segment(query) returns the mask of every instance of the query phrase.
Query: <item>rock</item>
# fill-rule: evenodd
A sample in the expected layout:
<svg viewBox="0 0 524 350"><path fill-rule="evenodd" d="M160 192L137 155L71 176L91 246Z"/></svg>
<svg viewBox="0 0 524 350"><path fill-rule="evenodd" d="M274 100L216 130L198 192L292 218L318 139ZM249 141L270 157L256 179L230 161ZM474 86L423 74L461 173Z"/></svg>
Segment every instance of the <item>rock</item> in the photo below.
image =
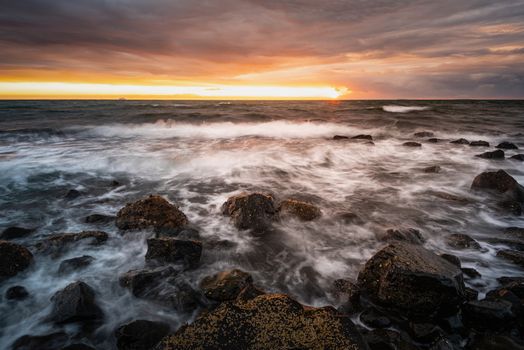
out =
<svg viewBox="0 0 524 350"><path fill-rule="evenodd" d="M71 189L65 194L64 198L68 200L72 200L77 198L83 195L83 193L77 190L73 189Z"/></svg>
<svg viewBox="0 0 524 350"><path fill-rule="evenodd" d="M437 165L433 165L435 166L430 166L423 168L423 172L428 173L439 173L441 171L441 167Z"/></svg>
<svg viewBox="0 0 524 350"><path fill-rule="evenodd" d="M456 266L460 268L461 268L461 263L460 259L456 256L451 254L448 254L444 253L446 254L441 254L440 257L446 260Z"/></svg>
<svg viewBox="0 0 524 350"><path fill-rule="evenodd" d="M335 135L333 138L333 140L346 140L350 138L347 136L339 135Z"/></svg>
<svg viewBox="0 0 524 350"><path fill-rule="evenodd" d="M5 294L5 299L10 300L21 300L26 299L29 295L29 294L25 287L21 286L14 286L7 289L7 290Z"/></svg>
<svg viewBox="0 0 524 350"><path fill-rule="evenodd" d="M520 161L524 161L524 154L516 154L518 155L514 155L509 158L511 159Z"/></svg>
<svg viewBox="0 0 524 350"><path fill-rule="evenodd" d="M119 282L122 287L129 289L134 296L140 298L148 298L149 294L154 292L155 288L171 277L176 276L178 272L174 268L167 266L169 267L161 267L154 269L131 270L119 277Z"/></svg>
<svg viewBox="0 0 524 350"><path fill-rule="evenodd" d="M410 340L405 338L399 333L395 331L388 329L375 329L365 334L364 338L370 349L371 350L419 350L420 348L412 344Z"/></svg>
<svg viewBox="0 0 524 350"><path fill-rule="evenodd" d="M188 267L196 267L199 263L202 251L202 243L198 241L186 240L181 240L169 238L151 238L147 240L148 249L145 258L149 262L155 262L163 264L166 263L182 263Z"/></svg>
<svg viewBox="0 0 524 350"><path fill-rule="evenodd" d="M345 305L346 309L353 310L357 310L360 306L360 290L358 286L354 283L348 280L342 279L336 279L333 284L335 290L335 294L339 297L345 298Z"/></svg>
<svg viewBox="0 0 524 350"><path fill-rule="evenodd" d="M6 241L0 240L0 280L7 278L12 277L23 271L29 267L33 261L33 256L29 250L23 246L13 243Z"/></svg>
<svg viewBox="0 0 524 350"><path fill-rule="evenodd" d="M494 151L489 152L485 152L481 154L476 155L476 157L482 158L485 159L503 159L505 158L505 154L504 151L500 150L496 150Z"/></svg>
<svg viewBox="0 0 524 350"><path fill-rule="evenodd" d="M447 244L452 247L456 249L477 249L477 250L481 249L481 247L479 243L475 240L469 236L464 234L452 234L448 236L447 235L446 240Z"/></svg>
<svg viewBox="0 0 524 350"><path fill-rule="evenodd" d="M465 349L468 350L524 350L524 346L521 344L517 344L515 340L510 337L506 335L497 334L482 332L483 333L476 334L474 338L466 345Z"/></svg>
<svg viewBox="0 0 524 350"><path fill-rule="evenodd" d="M486 191L492 191L496 192L500 194L510 195L514 200L524 201L524 188L511 176L503 170L499 170L495 172L484 172L476 176L471 186L472 189Z"/></svg>
<svg viewBox="0 0 524 350"><path fill-rule="evenodd" d="M68 233L56 234L48 236L36 244L36 248L39 252L48 253L55 255L60 255L64 249L73 244L82 243L96 246L103 244L108 240L108 233L100 231L84 231L79 233Z"/></svg>
<svg viewBox="0 0 524 350"><path fill-rule="evenodd" d="M19 227L14 226L16 227L9 227L3 231L1 235L0 236L0 240L9 240L23 238L28 236L35 231L35 229L31 229Z"/></svg>
<svg viewBox="0 0 524 350"><path fill-rule="evenodd" d="M469 141L463 138L462 138L455 140L450 142L450 143L455 144L469 145L470 143Z"/></svg>
<svg viewBox="0 0 524 350"><path fill-rule="evenodd" d="M514 144L506 141L497 145L496 148L503 149L515 150L519 148Z"/></svg>
<svg viewBox="0 0 524 350"><path fill-rule="evenodd" d="M270 227L271 223L275 218L276 211L274 206L273 199L271 196L258 193L244 194L246 193L231 197L223 204L222 209L223 214L230 217L235 227L241 230L246 230L250 229L257 233L261 233L265 231Z"/></svg>
<svg viewBox="0 0 524 350"><path fill-rule="evenodd" d="M180 229L179 229L168 232L161 232L157 233L157 237L167 237L176 238L182 240L194 240L199 241L201 238L199 231L193 228L185 227ZM207 240L206 243L208 243Z"/></svg>
<svg viewBox="0 0 524 350"><path fill-rule="evenodd" d="M87 322L98 321L103 318L103 313L99 306L96 303L94 290L84 282L78 281L68 285L63 289L57 292L51 299L53 306L50 318L53 322L60 324L64 323L79 322Z"/></svg>
<svg viewBox="0 0 524 350"><path fill-rule="evenodd" d="M501 257L521 267L524 267L524 252L517 251L511 250L502 250L497 252L497 256Z"/></svg>
<svg viewBox="0 0 524 350"><path fill-rule="evenodd" d="M492 301L484 299L479 301L469 301L462 307L463 317L465 324L470 327L481 330L498 330L511 327L515 319L515 317L511 309L511 303L502 300L496 301Z"/></svg>
<svg viewBox="0 0 524 350"><path fill-rule="evenodd" d="M516 216L520 216L521 215L523 210L520 202L512 199L508 199L510 200L504 200L497 202L497 206L504 211Z"/></svg>
<svg viewBox="0 0 524 350"><path fill-rule="evenodd" d="M311 221L316 219L320 217L321 213L320 209L312 204L305 202L297 200L291 199L286 199L280 203L278 210L281 217L294 217L302 221Z"/></svg>
<svg viewBox="0 0 524 350"><path fill-rule="evenodd" d="M251 300L261 295L266 294L264 291L258 288L252 284L248 284L244 289L242 289L236 299L242 301L246 301Z"/></svg>
<svg viewBox="0 0 524 350"><path fill-rule="evenodd" d="M479 278L483 277L481 275L476 269L472 268L461 268L461 270L463 273L465 275L473 279Z"/></svg>
<svg viewBox="0 0 524 350"><path fill-rule="evenodd" d="M429 138L427 141L427 142L432 143L437 143L441 141L440 139L436 138Z"/></svg>
<svg viewBox="0 0 524 350"><path fill-rule="evenodd" d="M421 132L418 132L414 133L414 137L424 138L427 137L433 137L434 135L434 133L432 132L425 131Z"/></svg>
<svg viewBox="0 0 524 350"><path fill-rule="evenodd" d="M373 328L386 328L390 326L391 322L388 318L377 311L371 308L372 309L367 309L362 312L359 317L361 322L367 326Z"/></svg>
<svg viewBox="0 0 524 350"><path fill-rule="evenodd" d="M391 242L398 241L415 244L423 244L425 240L419 230L412 228L402 228L400 229L388 229L383 239L383 241Z"/></svg>
<svg viewBox="0 0 524 350"><path fill-rule="evenodd" d="M169 325L165 323L145 320L136 320L118 327L115 331L115 336L117 340L117 348L120 350L134 350L153 349L160 341L163 338L169 333L170 329Z"/></svg>
<svg viewBox="0 0 524 350"><path fill-rule="evenodd" d="M524 228L518 227L507 227L503 232L505 235L510 236L513 238L518 239L524 240Z"/></svg>
<svg viewBox="0 0 524 350"><path fill-rule="evenodd" d="M524 277L518 277L502 276L504 277L497 278L497 280L500 284L504 286L508 284L515 283L524 283ZM524 299L524 293L523 295L522 298ZM524 290L523 289L523 294L524 292ZM523 287L524 288L524 284Z"/></svg>
<svg viewBox="0 0 524 350"><path fill-rule="evenodd" d="M465 288L465 292L466 300L469 301L476 301L478 298L479 292L471 288L467 287Z"/></svg>
<svg viewBox="0 0 524 350"><path fill-rule="evenodd" d="M406 142L402 144L403 146L408 147L420 147L423 145L419 144L421 143L415 142L409 141L411 142Z"/></svg>
<svg viewBox="0 0 524 350"><path fill-rule="evenodd" d="M219 302L233 300L238 296L243 289L253 282L251 275L243 271L236 269L233 270L221 272L212 276L208 276L203 279L200 284L200 287L206 297L211 300Z"/></svg>
<svg viewBox="0 0 524 350"><path fill-rule="evenodd" d="M109 223L114 221L116 217L100 214L92 214L88 216L87 216L84 221L85 223L100 224Z"/></svg>
<svg viewBox="0 0 524 350"><path fill-rule="evenodd" d="M349 212L340 212L335 215L335 219L345 224L353 224L360 225L364 224L364 220L362 220L357 214L347 211Z"/></svg>
<svg viewBox="0 0 524 350"><path fill-rule="evenodd" d="M408 317L415 319L424 319L442 315L446 315L455 312L459 305L464 299L464 284L461 270L456 266L423 247L399 242L389 245L378 252L367 262L359 274L358 280L362 293L375 303L386 308L397 310Z"/></svg>
<svg viewBox="0 0 524 350"><path fill-rule="evenodd" d="M432 343L438 338L443 334L439 331L438 327L433 324L429 323L415 323L411 322L408 329L409 333L413 339L419 342L424 343Z"/></svg>
<svg viewBox="0 0 524 350"><path fill-rule="evenodd" d="M17 339L12 345L11 350L55 350L60 348L64 346L68 340L67 334L63 332L56 332L48 334L37 336L25 335Z"/></svg>
<svg viewBox="0 0 524 350"><path fill-rule="evenodd" d="M469 143L470 146L475 147L489 147L490 145L489 143L485 141L480 140L478 141L473 141Z"/></svg>
<svg viewBox="0 0 524 350"><path fill-rule="evenodd" d="M352 139L363 140L368 140L372 141L373 139L372 135L362 134L357 135L350 138Z"/></svg>
<svg viewBox="0 0 524 350"><path fill-rule="evenodd" d="M128 230L153 229L157 231L174 230L178 229L188 224L188 220L185 214L172 204L162 197L157 195L151 195L148 197L128 204L117 213L116 221L116 225L119 229Z"/></svg>
<svg viewBox="0 0 524 350"><path fill-rule="evenodd" d="M64 260L60 263L58 270L59 275L60 274L65 274L70 273L74 271L83 269L90 265L95 260L92 256L84 255L82 256Z"/></svg>
<svg viewBox="0 0 524 350"><path fill-rule="evenodd" d="M205 349L344 349L367 349L366 345L348 315L339 314L331 307L319 308L305 307L286 295L278 294L264 294L248 301L238 300L221 304L214 310L202 315L190 325L183 326L174 334L165 338L156 349L162 350Z"/></svg>
<svg viewBox="0 0 524 350"><path fill-rule="evenodd" d="M97 350L97 349L82 343L73 343L75 344L71 344L61 349L62 350Z"/></svg>

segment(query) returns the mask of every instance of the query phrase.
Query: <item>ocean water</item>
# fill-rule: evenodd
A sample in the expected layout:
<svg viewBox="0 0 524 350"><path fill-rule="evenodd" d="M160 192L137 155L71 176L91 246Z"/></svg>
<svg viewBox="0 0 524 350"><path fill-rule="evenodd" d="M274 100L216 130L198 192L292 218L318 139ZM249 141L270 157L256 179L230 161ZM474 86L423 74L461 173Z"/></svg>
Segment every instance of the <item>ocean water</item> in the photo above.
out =
<svg viewBox="0 0 524 350"><path fill-rule="evenodd" d="M19 336L45 334L60 329L75 335L74 327L59 328L44 320L51 310L50 296L73 281L84 280L96 290L98 301L106 316L105 322L89 339L90 344L109 349L116 347L112 333L116 326L134 319L165 320L175 328L193 319L195 313L181 313L146 300L137 299L118 285L118 275L144 265L145 239L153 234L147 231L121 234L113 224L94 225L83 222L86 216L95 213L113 215L127 203L153 193L165 196L186 214L205 242L225 240L230 243L204 250L200 268L183 273L183 278L196 288L202 277L229 268L239 268L251 273L257 285L268 291L288 293L303 303L318 306L338 303L329 290L335 278L356 278L361 267L384 244L379 238L388 228L417 227L427 240L425 246L439 253L457 254L465 267L475 267L483 277L466 283L482 294L497 285L496 277L523 275L515 265L496 257L496 251L505 246L489 242L508 226L524 226L524 218L496 210L490 197L469 191L473 177L485 170L504 169L524 185L524 163L508 159L497 162L474 157L488 148L449 144L453 139L486 140L493 146L502 141L511 141L524 148L524 101L281 101L277 102L153 101L0 101L0 229L16 225L37 228L32 236L16 241L29 247L48 234L99 229L111 235L105 246L73 246L59 259L36 254L34 267L0 284L0 296L12 285L25 285L32 298L15 303L0 299L0 348L7 348ZM234 228L220 212L220 206L230 196L246 190L271 193L276 199L299 198L320 206L323 216L315 222L284 220L277 224L278 234L258 238ZM89 254L97 260L86 269L66 276L56 274L60 260ZM456 251L445 244L446 235L463 232L477 239L484 250ZM362 140L334 141L333 135L354 136L360 134L372 134L374 145ZM422 131L432 131L441 141L433 144L413 134ZM362 222L348 223L340 219L340 213L357 213ZM73 201L63 198L71 188L84 193ZM422 168L439 164L441 173L424 173ZM422 142L420 149L401 146L405 141ZM462 197L464 201L443 200L442 193ZM520 151L506 151L508 157ZM114 179L121 185L110 186Z"/></svg>

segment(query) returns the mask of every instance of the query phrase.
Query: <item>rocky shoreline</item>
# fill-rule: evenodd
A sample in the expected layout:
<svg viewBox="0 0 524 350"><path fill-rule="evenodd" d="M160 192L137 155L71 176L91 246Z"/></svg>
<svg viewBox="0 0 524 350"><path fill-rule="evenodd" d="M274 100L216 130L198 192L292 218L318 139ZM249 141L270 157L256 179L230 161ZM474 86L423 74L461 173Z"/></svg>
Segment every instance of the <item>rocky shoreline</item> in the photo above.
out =
<svg viewBox="0 0 524 350"><path fill-rule="evenodd" d="M459 256L434 252L424 247L425 237L417 228L396 228L379 235L385 246L374 254L362 267L355 281L341 277L333 282L331 293L340 300L340 306L313 307L302 305L290 295L267 292L248 272L234 269L203 277L197 289L180 277L185 271L198 270L205 250L228 242L211 242L201 238L186 214L160 195L151 195L126 205L114 217L98 214L87 216L85 223L114 223L124 236L143 229L155 234L147 240L147 251L142 268L130 270L114 279L134 296L179 312L197 315L193 322L176 329L167 323L140 319L118 326L113 333L117 348L122 350L141 349L369 349L524 349L524 278L499 276L498 286L480 297L476 290L466 287L464 280L483 277L475 269L462 267ZM23 336L12 343L12 349L95 349L88 340L107 316L100 305L100 294L86 282L79 280L58 291L51 299L52 309L45 321L63 327L72 324L80 327L75 338L62 331L48 334ZM69 247L79 244L97 246L105 244L112 238L104 231L88 231L50 235L26 247L11 241L32 235L32 229L11 226L2 233L0 243L0 283L9 285L9 279L31 268L37 255L50 256L57 262L57 274L69 274L91 265L95 259L87 254L65 260L61 258ZM276 232L274 223L291 219L306 223L322 217L322 210L313 204L292 197L277 201L271 194L251 192L231 196L219 210L236 229L261 238ZM487 206L520 216L524 199L524 188L504 170L484 172L472 179L471 190L484 193L491 199ZM524 228L509 227L495 239L510 247L498 251L497 256L524 269ZM482 250L477 240L465 234L451 234L445 238L447 245L459 250ZM14 302L32 297L24 285L8 286L4 299ZM480 159L504 159L503 149L516 149L514 144L502 142L496 151L479 154ZM336 135L333 140L373 143L371 135L350 136ZM487 147L486 142L460 139L451 143L475 147ZM430 133L420 132L415 137L430 137L429 142L441 142ZM358 216L346 212L343 219L358 223ZM439 194L445 199L459 202L468 200ZM422 170L428 173L439 173L439 166ZM405 147L422 147L419 142L406 142ZM67 193L69 198L79 193Z"/></svg>

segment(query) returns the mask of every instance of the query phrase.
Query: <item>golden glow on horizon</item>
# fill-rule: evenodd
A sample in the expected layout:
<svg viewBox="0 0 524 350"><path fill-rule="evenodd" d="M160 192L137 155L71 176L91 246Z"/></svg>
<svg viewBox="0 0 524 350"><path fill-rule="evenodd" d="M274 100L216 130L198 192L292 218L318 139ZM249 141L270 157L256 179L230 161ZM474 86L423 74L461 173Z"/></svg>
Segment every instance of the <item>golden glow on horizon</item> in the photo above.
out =
<svg viewBox="0 0 524 350"><path fill-rule="evenodd" d="M223 85L188 86L162 85L127 85L105 84L73 83L57 82L0 82L0 98L84 98L88 97L109 98L123 97L128 98L169 98L173 99L182 98L192 98L203 99L210 98L253 99L335 99L350 92L346 87L338 88L322 86L283 86Z"/></svg>

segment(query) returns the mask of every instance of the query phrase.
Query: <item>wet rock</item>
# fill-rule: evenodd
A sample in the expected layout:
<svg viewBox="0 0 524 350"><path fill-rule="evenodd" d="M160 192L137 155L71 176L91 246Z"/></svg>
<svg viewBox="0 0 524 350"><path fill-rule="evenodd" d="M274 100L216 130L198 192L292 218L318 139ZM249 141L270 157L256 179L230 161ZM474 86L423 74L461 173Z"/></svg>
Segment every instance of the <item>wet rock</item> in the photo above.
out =
<svg viewBox="0 0 524 350"><path fill-rule="evenodd" d="M352 139L363 140L368 140L372 141L373 139L372 135L363 134L359 134L361 135L357 135L350 138Z"/></svg>
<svg viewBox="0 0 524 350"><path fill-rule="evenodd" d="M462 138L455 140L450 142L450 143L455 144L469 145L470 143L469 141L463 138Z"/></svg>
<svg viewBox="0 0 524 350"><path fill-rule="evenodd" d="M433 343L437 338L441 337L442 333L438 327L433 324L429 323L415 323L411 322L409 325L408 331L412 338L417 341L423 343Z"/></svg>
<svg viewBox="0 0 524 350"><path fill-rule="evenodd" d="M359 274L358 281L362 292L373 302L384 307L397 310L408 317L416 319L424 319L456 312L459 304L464 300L464 284L461 270L456 266L423 247L399 242L390 245L377 252L365 265Z"/></svg>
<svg viewBox="0 0 524 350"><path fill-rule="evenodd" d="M340 298L343 298L345 303L344 308L351 310L357 310L360 306L360 290L357 284L345 279L336 279L333 284L336 296Z"/></svg>
<svg viewBox="0 0 524 350"><path fill-rule="evenodd" d="M423 146L421 144L417 142L409 141L410 142L406 142L402 144L403 146L408 147L419 147Z"/></svg>
<svg viewBox="0 0 524 350"><path fill-rule="evenodd" d="M84 231L79 233L66 233L50 235L36 244L36 248L39 252L48 253L55 255L60 255L64 249L74 244L85 244L94 245L94 246L103 244L108 240L108 235L106 232L98 231Z"/></svg>
<svg viewBox="0 0 524 350"><path fill-rule="evenodd" d="M110 223L114 221L116 217L100 214L92 214L88 216L87 216L84 221L86 223L97 224L101 224Z"/></svg>
<svg viewBox="0 0 524 350"><path fill-rule="evenodd" d="M305 202L293 199L286 199L280 203L278 211L281 217L293 217L298 219L302 221L311 221L316 219L320 217L321 213L320 209L312 204Z"/></svg>
<svg viewBox="0 0 524 350"><path fill-rule="evenodd" d="M163 338L169 333L170 328L168 324L161 322L157 322L145 320L136 320L118 327L115 331L115 336L117 340L117 348L120 350L134 350L153 349L160 341Z"/></svg>
<svg viewBox="0 0 524 350"><path fill-rule="evenodd" d="M251 300L261 295L266 294L264 291L252 284L248 284L245 288L241 290L236 299L242 301L246 301Z"/></svg>
<svg viewBox="0 0 524 350"><path fill-rule="evenodd" d="M435 166L430 166L423 168L423 172L428 173L439 173L441 171L441 167L437 165L433 165Z"/></svg>
<svg viewBox="0 0 524 350"><path fill-rule="evenodd" d="M500 150L494 150L496 151L491 151L485 152L481 154L476 155L476 157L486 159L503 159L505 158L505 154L504 151Z"/></svg>
<svg viewBox="0 0 524 350"><path fill-rule="evenodd" d="M516 154L518 155L514 155L509 158L511 159L520 161L524 161L524 154Z"/></svg>
<svg viewBox="0 0 524 350"><path fill-rule="evenodd" d="M119 229L128 230L153 229L157 231L170 230L175 230L189 224L186 215L175 206L159 195L151 195L148 197L128 204L117 213L116 221L116 225Z"/></svg>
<svg viewBox="0 0 524 350"><path fill-rule="evenodd" d="M64 198L68 200L72 200L77 198L83 195L83 193L77 190L73 189L71 189L65 194Z"/></svg>
<svg viewBox="0 0 524 350"><path fill-rule="evenodd" d="M178 271L173 268L168 266L169 267L160 267L153 269L149 269L131 270L119 277L119 282L122 287L129 289L134 296L141 298L147 297L148 292L154 290L157 286L170 277L177 275Z"/></svg>
<svg viewBox="0 0 524 350"><path fill-rule="evenodd" d="M524 240L524 228L520 227L508 227L503 231L504 235L506 235L512 237L516 239L520 239Z"/></svg>
<svg viewBox="0 0 524 350"><path fill-rule="evenodd" d="M365 325L372 328L385 328L390 327L391 323L390 319L377 311L377 310L371 308L365 310L361 313L359 317L361 322Z"/></svg>
<svg viewBox="0 0 524 350"><path fill-rule="evenodd" d="M499 170L495 172L484 172L476 176L471 186L472 189L486 191L493 191L500 194L511 195L513 199L521 201L524 200L524 190L520 184L511 176L503 170Z"/></svg>
<svg viewBox="0 0 524 350"><path fill-rule="evenodd" d="M339 135L335 135L334 137L333 135L333 140L347 140L350 138L347 136Z"/></svg>
<svg viewBox="0 0 524 350"><path fill-rule="evenodd" d="M417 137L422 138L429 137L433 137L434 135L434 133L432 132L424 131L422 132L418 132L414 133L414 136Z"/></svg>
<svg viewBox="0 0 524 350"><path fill-rule="evenodd" d="M502 276L504 277L497 278L497 280L502 286L513 283L524 283L524 277L506 276ZM524 294L523 294L522 298L524 299ZM524 289L523 289L523 293L524 293ZM524 284L523 287L524 288Z"/></svg>
<svg viewBox="0 0 524 350"><path fill-rule="evenodd" d="M73 343L75 344L71 344L61 349L62 350L97 350L97 349L82 343Z"/></svg>
<svg viewBox="0 0 524 350"><path fill-rule="evenodd" d="M201 238L199 231L193 228L187 227L186 227L179 229L170 231L158 232L157 234L157 238L160 237L170 237L179 239L184 240L200 240Z"/></svg>
<svg viewBox="0 0 524 350"><path fill-rule="evenodd" d="M469 277L473 279L479 278L483 277L481 275L476 269L472 268L461 268L462 271L464 275Z"/></svg>
<svg viewBox="0 0 524 350"><path fill-rule="evenodd" d="M511 309L512 307L511 303L502 300L494 301L484 299L479 301L469 301L462 307L463 317L465 324L470 327L481 330L494 330L511 328L514 321L515 317Z"/></svg>
<svg viewBox="0 0 524 350"><path fill-rule="evenodd" d="M429 138L427 141L427 142L432 143L437 143L441 141L440 139L436 138Z"/></svg>
<svg viewBox="0 0 524 350"><path fill-rule="evenodd" d="M471 288L467 287L465 289L465 294L466 300L471 301L476 301L478 298L479 292Z"/></svg>
<svg viewBox="0 0 524 350"><path fill-rule="evenodd" d="M25 335L17 339L12 345L11 350L54 350L59 349L65 345L68 341L68 337L66 333L62 332L49 333L51 334L35 336L29 335Z"/></svg>
<svg viewBox="0 0 524 350"><path fill-rule="evenodd" d="M482 332L475 335L475 336L465 347L466 350L524 350L524 345L518 344L515 340L510 337L506 335L493 333Z"/></svg>
<svg viewBox="0 0 524 350"><path fill-rule="evenodd" d="M524 252L517 251L511 250L502 250L498 252L497 251L497 256L501 257L519 266L524 268Z"/></svg>
<svg viewBox="0 0 524 350"><path fill-rule="evenodd" d="M243 271L236 269L233 270L221 272L212 276L208 276L203 279L200 284L200 287L206 297L211 300L221 302L235 299L243 289L253 282L251 275Z"/></svg>
<svg viewBox="0 0 524 350"><path fill-rule="evenodd" d="M8 227L8 228L4 230L0 236L0 240L9 240L23 238L28 236L35 231L35 229L31 229L19 227L13 226L15 227Z"/></svg>
<svg viewBox="0 0 524 350"><path fill-rule="evenodd" d="M272 196L256 193L247 194L245 193L239 195L231 197L223 204L222 209L223 214L230 217L235 227L241 230L248 230L250 229L257 233L262 233L268 229L275 218L276 211L274 205Z"/></svg>
<svg viewBox="0 0 524 350"><path fill-rule="evenodd" d="M419 348L411 343L411 341L397 332L389 329L375 329L365 334L364 338L370 349L371 350L419 350Z"/></svg>
<svg viewBox="0 0 524 350"><path fill-rule="evenodd" d="M456 256L451 254L449 254L443 253L445 254L441 254L440 257L446 260L456 266L460 268L461 268L461 263L460 259Z"/></svg>
<svg viewBox="0 0 524 350"><path fill-rule="evenodd" d="M50 318L54 323L88 322L97 321L103 319L103 313L99 306L96 304L95 297L95 292L90 286L83 282L78 281L68 285L63 289L57 292L51 299L53 306Z"/></svg>
<svg viewBox="0 0 524 350"><path fill-rule="evenodd" d="M506 141L497 145L496 148L503 149L515 150L519 148L513 143L507 142Z"/></svg>
<svg viewBox="0 0 524 350"><path fill-rule="evenodd" d="M92 256L84 255L82 256L64 260L60 264L58 270L58 274L67 274L79 270L83 269L90 265L95 260Z"/></svg>
<svg viewBox="0 0 524 350"><path fill-rule="evenodd" d="M276 294L266 294L247 301L238 300L221 304L214 310L203 315L191 324L182 327L174 334L165 338L158 346L158 350L209 349L314 349L366 349L366 345L348 315L340 315L331 307L321 308L305 307L286 295Z"/></svg>
<svg viewBox="0 0 524 350"><path fill-rule="evenodd" d="M473 141L469 143L470 146L475 147L488 147L491 145L486 141L481 140L477 141Z"/></svg>
<svg viewBox="0 0 524 350"><path fill-rule="evenodd" d="M29 267L33 261L33 256L30 251L26 248L24 246L9 242L0 240L0 280L7 278L12 277L23 271Z"/></svg>
<svg viewBox="0 0 524 350"><path fill-rule="evenodd" d="M8 289L5 294L5 299L10 300L21 300L26 299L29 295L29 294L25 287L21 286L13 286Z"/></svg>
<svg viewBox="0 0 524 350"><path fill-rule="evenodd" d="M145 258L149 262L154 262L162 264L169 263L182 263L188 267L196 267L199 263L202 251L202 243L197 241L187 240L181 240L169 238L151 238L147 240L148 249Z"/></svg>
<svg viewBox="0 0 524 350"><path fill-rule="evenodd" d="M452 247L456 249L477 249L477 250L481 249L481 247L479 243L475 240L469 236L464 234L452 234L448 236L447 235L446 240L447 244Z"/></svg>
<svg viewBox="0 0 524 350"><path fill-rule="evenodd" d="M357 215L357 214L347 211L349 212L340 212L335 215L335 219L345 224L353 224L360 225L364 224L364 220Z"/></svg>
<svg viewBox="0 0 524 350"><path fill-rule="evenodd" d="M505 212L509 213L516 216L520 216L521 215L523 210L521 205L520 202L512 199L508 199L510 200L505 200L497 202L497 206Z"/></svg>
<svg viewBox="0 0 524 350"><path fill-rule="evenodd" d="M412 228L402 228L400 229L388 229L383 239L383 241L391 242L398 241L415 244L423 244L425 240L419 230Z"/></svg>

